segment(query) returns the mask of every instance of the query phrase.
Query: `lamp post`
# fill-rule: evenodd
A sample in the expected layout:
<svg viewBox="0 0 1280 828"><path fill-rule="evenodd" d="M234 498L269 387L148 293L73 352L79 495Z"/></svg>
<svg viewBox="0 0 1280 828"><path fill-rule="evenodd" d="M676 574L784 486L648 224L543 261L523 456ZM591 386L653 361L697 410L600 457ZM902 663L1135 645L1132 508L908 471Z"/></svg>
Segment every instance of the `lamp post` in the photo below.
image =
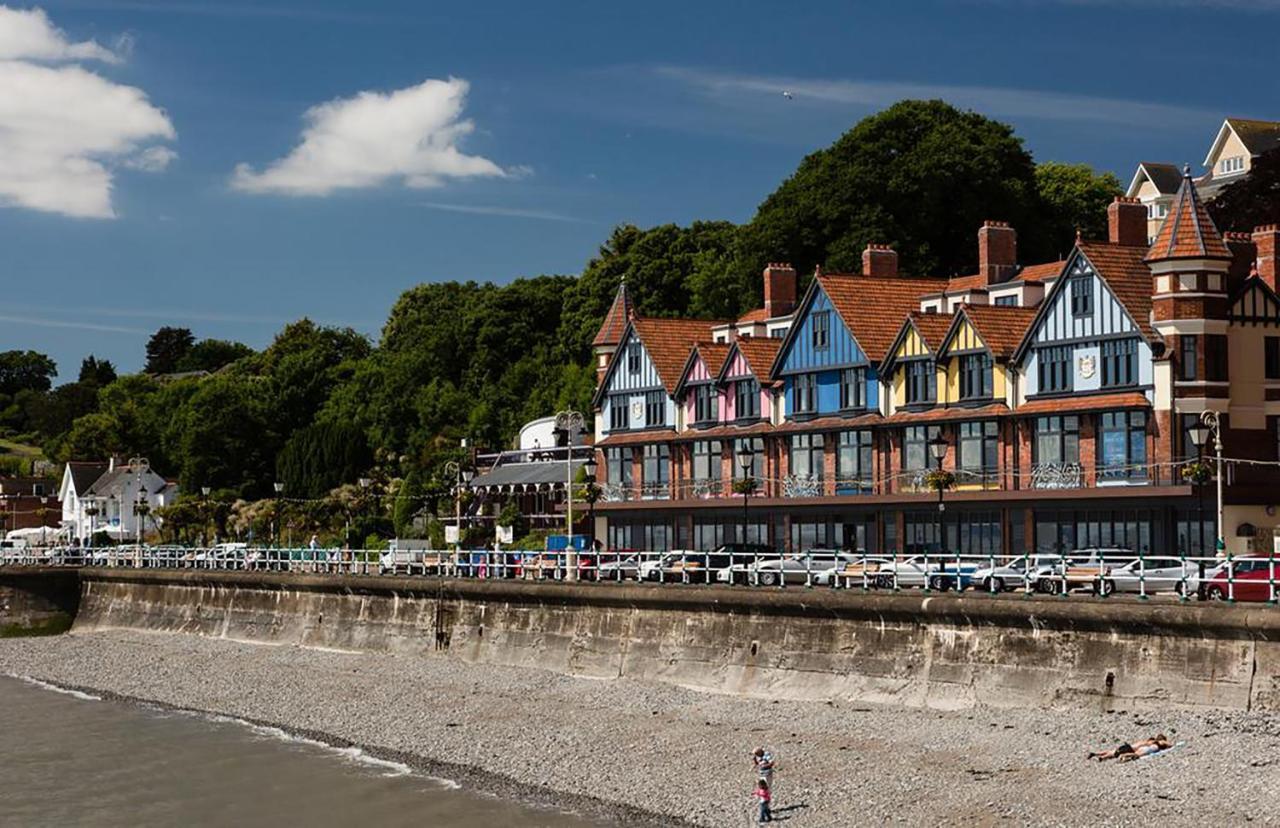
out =
<svg viewBox="0 0 1280 828"><path fill-rule="evenodd" d="M460 552L462 519L461 514L461 497L464 488L471 480L475 472L458 461L448 461L445 465L446 473L453 474L455 481L454 491L455 497L455 529L457 536L455 543L455 567L457 562L457 557ZM467 439L463 438L460 445L465 450L467 446Z"/></svg>
<svg viewBox="0 0 1280 828"><path fill-rule="evenodd" d="M271 542L273 546L278 546L278 542L279 502L284 489L284 484L278 481L273 483L273 489L274 495L272 507Z"/></svg>
<svg viewBox="0 0 1280 828"><path fill-rule="evenodd" d="M576 580L577 563L573 545L573 480L572 465L574 437L585 428L585 420L582 414L575 410L565 410L555 414L555 429L565 432L566 482L566 574L569 580Z"/></svg>
<svg viewBox="0 0 1280 828"><path fill-rule="evenodd" d="M134 506L134 510L138 525L137 532L137 544L141 548L145 532L145 523L146 515L151 511L144 492L139 491Z"/></svg>
<svg viewBox="0 0 1280 828"><path fill-rule="evenodd" d="M204 519L202 522L202 547L208 547L208 531L211 520L211 515L208 505L208 501L211 491L210 486L201 486L201 511Z"/></svg>
<svg viewBox="0 0 1280 828"><path fill-rule="evenodd" d="M81 545L92 548L93 542L93 538L96 532L95 519L99 513L99 509L97 505L98 499L95 497L90 497L86 499L86 505L84 512L89 518L89 530L88 543Z"/></svg>
<svg viewBox="0 0 1280 828"><path fill-rule="evenodd" d="M743 509L743 544L748 542L749 523L748 519L749 497L754 481L754 476L750 473L753 467L755 454L748 440L743 440L736 454L738 464L742 471Z"/></svg>
<svg viewBox="0 0 1280 828"><path fill-rule="evenodd" d="M1215 544L1216 554L1225 555L1226 551L1224 531L1223 506L1224 499L1222 457L1223 447L1221 431L1220 412L1213 410L1207 410L1201 413L1201 421L1209 430L1212 437L1215 454L1216 490L1217 497L1216 510L1216 540Z"/></svg>
<svg viewBox="0 0 1280 828"><path fill-rule="evenodd" d="M588 520L588 534L589 546L593 554L595 549L594 508L596 497L595 485L598 466L594 448L583 466L588 488L587 497L589 515ZM599 563L598 559L595 564L598 572Z"/></svg>
<svg viewBox="0 0 1280 828"><path fill-rule="evenodd" d="M1204 482L1198 475L1194 480L1197 498L1196 515L1197 519L1196 528L1197 544L1200 548L1197 557L1203 557L1203 518ZM1210 428L1202 422L1188 429L1188 436L1196 449L1198 466L1203 463L1204 447L1209 437Z"/></svg>
<svg viewBox="0 0 1280 828"><path fill-rule="evenodd" d="M939 476L939 482L937 486L938 500L937 533L940 552L945 553L944 521L945 511L945 505L943 501L943 487L941 483L941 477L943 470L943 463L949 445L939 429L938 434L928 442L929 451L936 463Z"/></svg>

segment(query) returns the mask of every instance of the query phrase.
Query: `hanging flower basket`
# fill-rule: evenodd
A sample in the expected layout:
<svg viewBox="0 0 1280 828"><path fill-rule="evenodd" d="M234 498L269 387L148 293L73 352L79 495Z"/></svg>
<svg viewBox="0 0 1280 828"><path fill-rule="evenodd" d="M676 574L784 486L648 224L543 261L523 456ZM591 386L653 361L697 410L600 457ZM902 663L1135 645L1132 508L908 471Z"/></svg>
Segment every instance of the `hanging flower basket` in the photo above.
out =
<svg viewBox="0 0 1280 828"><path fill-rule="evenodd" d="M1210 467L1207 463L1200 461L1185 464L1181 469L1181 476L1185 482L1195 485L1201 485L1209 481L1212 477L1212 471Z"/></svg>
<svg viewBox="0 0 1280 828"><path fill-rule="evenodd" d="M739 478L734 480L732 484L732 490L735 494L742 495L749 495L755 493L757 486L757 480L753 477L747 478Z"/></svg>
<svg viewBox="0 0 1280 828"><path fill-rule="evenodd" d="M954 487L956 480L954 473L950 471L934 469L927 472L924 476L923 480L926 486L931 489L941 491L950 489Z"/></svg>

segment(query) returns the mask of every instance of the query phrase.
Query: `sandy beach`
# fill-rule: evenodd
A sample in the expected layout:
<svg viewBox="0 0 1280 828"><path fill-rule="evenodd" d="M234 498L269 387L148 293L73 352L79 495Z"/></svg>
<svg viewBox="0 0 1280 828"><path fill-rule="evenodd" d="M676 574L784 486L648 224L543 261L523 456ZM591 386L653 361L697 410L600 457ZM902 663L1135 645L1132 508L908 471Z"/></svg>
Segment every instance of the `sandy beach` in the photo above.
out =
<svg viewBox="0 0 1280 828"><path fill-rule="evenodd" d="M1117 825L1140 821L1165 825L1280 824L1280 716L1254 713L1182 712L1160 715L1125 712L972 710L951 712L869 706L837 700L807 703L717 696L660 684L577 679L543 671L468 664L442 657L418 658L242 644L191 636L112 632L0 641L0 672L178 707L244 718L409 760L425 771L502 795L563 805L624 824L735 826L750 824L750 749L763 743L778 756L775 809L791 826L902 825ZM1086 752L1159 732L1185 744L1166 755L1124 765L1085 761Z"/></svg>

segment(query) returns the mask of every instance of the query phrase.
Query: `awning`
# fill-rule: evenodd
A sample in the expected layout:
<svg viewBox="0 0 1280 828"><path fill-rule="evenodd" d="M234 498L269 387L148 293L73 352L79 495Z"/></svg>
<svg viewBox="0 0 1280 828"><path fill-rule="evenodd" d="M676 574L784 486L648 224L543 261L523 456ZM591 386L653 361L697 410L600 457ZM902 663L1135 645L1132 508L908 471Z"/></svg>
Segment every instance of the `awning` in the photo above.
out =
<svg viewBox="0 0 1280 828"><path fill-rule="evenodd" d="M567 475L575 479L586 460L573 460L571 472L566 473L566 463L554 461L513 463L499 465L487 472L478 475L471 481L470 489L523 491L543 489L563 488L566 482Z"/></svg>

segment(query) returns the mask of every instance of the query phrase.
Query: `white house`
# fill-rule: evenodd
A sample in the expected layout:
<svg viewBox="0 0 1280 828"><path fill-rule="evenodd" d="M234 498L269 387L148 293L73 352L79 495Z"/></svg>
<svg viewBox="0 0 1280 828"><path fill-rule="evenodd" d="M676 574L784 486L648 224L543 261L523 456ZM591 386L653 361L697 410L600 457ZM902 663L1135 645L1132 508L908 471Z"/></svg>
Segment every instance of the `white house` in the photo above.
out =
<svg viewBox="0 0 1280 828"><path fill-rule="evenodd" d="M87 543L96 532L105 532L114 537L124 539L136 537L141 527L144 534L159 527L154 514L155 509L172 504L178 495L177 485L157 474L142 457L126 461L114 458L106 462L68 462L65 468L59 495L62 506L62 525L70 529L72 537ZM140 517L138 507L141 502L147 506Z"/></svg>

